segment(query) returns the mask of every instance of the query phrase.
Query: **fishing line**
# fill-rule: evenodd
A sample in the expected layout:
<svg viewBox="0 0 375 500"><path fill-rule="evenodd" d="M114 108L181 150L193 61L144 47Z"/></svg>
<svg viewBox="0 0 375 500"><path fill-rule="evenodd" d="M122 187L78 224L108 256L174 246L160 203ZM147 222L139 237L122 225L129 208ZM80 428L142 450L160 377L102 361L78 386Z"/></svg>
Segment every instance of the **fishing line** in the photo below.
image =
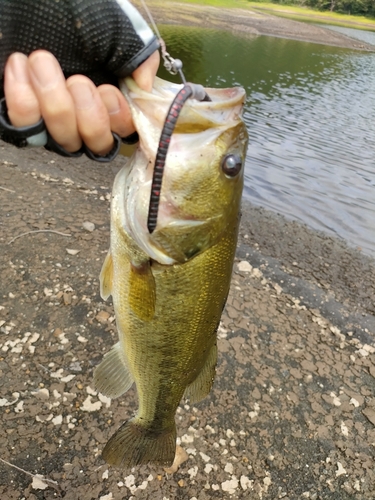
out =
<svg viewBox="0 0 375 500"><path fill-rule="evenodd" d="M141 0L142 5L148 17L158 39L160 44L161 50L161 54L164 62L164 66L168 72L174 75L179 74L183 83L186 84L186 80L184 74L182 70L183 64L180 59L175 59L168 53L166 49L166 45L161 35L150 11L145 1L146 0Z"/></svg>

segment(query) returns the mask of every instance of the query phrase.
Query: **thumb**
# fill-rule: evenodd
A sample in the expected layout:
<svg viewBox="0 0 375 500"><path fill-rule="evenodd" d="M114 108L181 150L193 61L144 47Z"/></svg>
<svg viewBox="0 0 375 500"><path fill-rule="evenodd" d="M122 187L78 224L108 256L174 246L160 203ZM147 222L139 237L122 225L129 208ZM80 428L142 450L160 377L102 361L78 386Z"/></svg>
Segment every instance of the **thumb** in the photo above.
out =
<svg viewBox="0 0 375 500"><path fill-rule="evenodd" d="M135 81L140 88L146 91L151 92L154 81L160 62L160 56L158 51L155 51L152 55L135 70L132 75Z"/></svg>

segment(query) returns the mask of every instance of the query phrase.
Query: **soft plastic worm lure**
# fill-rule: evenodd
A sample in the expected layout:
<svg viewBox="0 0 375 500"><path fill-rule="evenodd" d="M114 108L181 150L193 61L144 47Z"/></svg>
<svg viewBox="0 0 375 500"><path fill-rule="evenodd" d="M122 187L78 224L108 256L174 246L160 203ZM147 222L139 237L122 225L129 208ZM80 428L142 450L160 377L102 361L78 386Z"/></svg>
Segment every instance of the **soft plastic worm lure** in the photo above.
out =
<svg viewBox="0 0 375 500"><path fill-rule="evenodd" d="M185 102L190 98L194 98L200 101L212 101L202 86L198 84L186 83L182 89L177 94L170 107L161 133L154 167L148 215L147 223L147 227L150 234L155 230L157 224L158 210L164 170L167 154L171 138L177 122L180 113Z"/></svg>

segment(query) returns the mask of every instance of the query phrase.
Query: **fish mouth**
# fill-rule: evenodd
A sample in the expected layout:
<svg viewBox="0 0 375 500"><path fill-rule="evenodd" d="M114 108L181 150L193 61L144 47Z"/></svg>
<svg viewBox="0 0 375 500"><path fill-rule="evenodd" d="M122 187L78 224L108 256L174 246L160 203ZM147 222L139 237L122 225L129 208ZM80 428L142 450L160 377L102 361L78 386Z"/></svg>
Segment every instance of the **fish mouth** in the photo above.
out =
<svg viewBox="0 0 375 500"><path fill-rule="evenodd" d="M180 113L176 129L176 134L181 130L185 132L192 130L196 131L228 124L240 120L246 96L245 90L241 87L231 88L203 88L212 101L199 101L195 99L188 99ZM145 122L139 119L139 111L143 112L146 110L150 117L149 124L161 131L171 103L184 86L183 84L175 84L156 77L151 92L143 91L130 76L120 82L120 88L129 102L136 128L141 137Z"/></svg>
<svg viewBox="0 0 375 500"><path fill-rule="evenodd" d="M141 89L131 76L119 81L121 91L127 100L135 127L138 134L140 147L150 161L154 164L159 145L160 135L172 101L183 88L183 84L174 84L156 76L151 92ZM188 99L182 109L177 122L174 133L179 134L195 133L212 128L224 127L229 128L234 126L242 120L242 114L246 96L245 90L241 87L219 89L215 88L203 88L212 101L199 101L195 99Z"/></svg>

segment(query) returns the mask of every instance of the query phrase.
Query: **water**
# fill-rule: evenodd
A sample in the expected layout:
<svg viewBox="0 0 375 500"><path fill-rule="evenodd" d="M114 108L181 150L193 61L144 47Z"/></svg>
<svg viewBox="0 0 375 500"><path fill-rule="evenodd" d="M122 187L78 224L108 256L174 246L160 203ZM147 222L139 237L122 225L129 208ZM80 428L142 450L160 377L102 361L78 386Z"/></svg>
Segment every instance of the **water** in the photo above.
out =
<svg viewBox="0 0 375 500"><path fill-rule="evenodd" d="M375 54L357 52L333 47L264 36L247 38L220 31L168 26L161 29L170 54L183 60L186 79L214 87L241 85L246 88L248 95L244 117L251 138L246 161L244 196L255 204L304 222L311 227L342 237L351 245L360 247L365 253L375 256ZM162 72L161 76L171 79L170 75Z"/></svg>

